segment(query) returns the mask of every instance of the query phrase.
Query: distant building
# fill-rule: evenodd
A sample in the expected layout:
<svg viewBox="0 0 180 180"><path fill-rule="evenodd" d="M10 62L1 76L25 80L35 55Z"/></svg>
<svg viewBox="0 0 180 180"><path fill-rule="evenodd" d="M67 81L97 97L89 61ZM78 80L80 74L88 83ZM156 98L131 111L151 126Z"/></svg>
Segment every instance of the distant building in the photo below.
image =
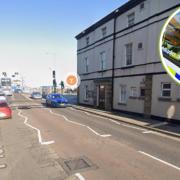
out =
<svg viewBox="0 0 180 180"><path fill-rule="evenodd" d="M166 73L162 66L158 52L158 44L160 32L169 15L173 13L179 6L179 0L131 0L114 11L76 36L77 42L77 71L81 78L81 83L78 92L78 100L80 104L88 105L107 110L117 110L122 112L139 114L147 116L180 120L180 88Z"/></svg>

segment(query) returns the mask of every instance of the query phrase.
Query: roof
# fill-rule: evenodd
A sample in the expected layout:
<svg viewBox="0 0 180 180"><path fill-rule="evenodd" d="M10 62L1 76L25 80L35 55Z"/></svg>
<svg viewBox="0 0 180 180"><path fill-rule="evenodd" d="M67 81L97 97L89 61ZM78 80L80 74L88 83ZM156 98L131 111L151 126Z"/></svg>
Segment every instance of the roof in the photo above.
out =
<svg viewBox="0 0 180 180"><path fill-rule="evenodd" d="M129 1L115 10L100 20L98 21L94 24L88 28L86 29L76 36L74 37L77 39L79 39L84 36L88 34L94 30L98 27L104 24L114 18L122 14L136 6L141 3L145 1L146 0L129 0Z"/></svg>

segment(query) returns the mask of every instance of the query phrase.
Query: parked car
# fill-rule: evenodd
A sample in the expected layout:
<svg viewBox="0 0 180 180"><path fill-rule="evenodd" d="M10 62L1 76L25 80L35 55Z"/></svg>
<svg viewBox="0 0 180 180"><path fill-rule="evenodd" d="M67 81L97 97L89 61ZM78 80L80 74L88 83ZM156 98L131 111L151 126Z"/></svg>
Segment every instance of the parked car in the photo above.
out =
<svg viewBox="0 0 180 180"><path fill-rule="evenodd" d="M20 89L16 89L15 88L14 93L22 93L22 90Z"/></svg>
<svg viewBox="0 0 180 180"><path fill-rule="evenodd" d="M4 89L3 91L6 96L12 96L12 90L8 89Z"/></svg>
<svg viewBox="0 0 180 180"><path fill-rule="evenodd" d="M31 94L31 98L34 99L42 99L42 96L40 92L34 92Z"/></svg>
<svg viewBox="0 0 180 180"><path fill-rule="evenodd" d="M6 97L3 91L0 91L0 100L3 101L7 101Z"/></svg>
<svg viewBox="0 0 180 180"><path fill-rule="evenodd" d="M2 100L0 100L0 119L7 119L12 118L12 111L10 107L8 105L6 101Z"/></svg>
<svg viewBox="0 0 180 180"><path fill-rule="evenodd" d="M56 93L50 93L52 94L48 94L46 98L46 104L47 106L56 107L64 107L68 104L68 100L60 94Z"/></svg>

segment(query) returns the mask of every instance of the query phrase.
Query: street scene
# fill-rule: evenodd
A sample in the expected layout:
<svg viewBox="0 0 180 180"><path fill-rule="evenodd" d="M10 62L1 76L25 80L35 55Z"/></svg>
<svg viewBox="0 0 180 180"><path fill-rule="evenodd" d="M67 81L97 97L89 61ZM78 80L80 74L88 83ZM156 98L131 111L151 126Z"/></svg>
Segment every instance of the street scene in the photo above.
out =
<svg viewBox="0 0 180 180"><path fill-rule="evenodd" d="M75 106L63 108L51 108L47 107L39 100L31 100L27 94L16 94L11 97L8 100L13 111L13 119L0 121L1 125L0 137L1 141L1 150L4 152L0 154L4 156L1 160L1 166L7 166L1 170L1 180L12 179L89 179L175 179L179 180L180 160L179 151L180 145L180 141L178 137L158 132L153 130L146 129L146 127L133 125L122 121L114 120L109 117L99 115L82 110ZM169 126L169 132L173 132L175 128ZM154 126L160 123L154 122ZM179 134L180 132L175 132L175 134Z"/></svg>
<svg viewBox="0 0 180 180"><path fill-rule="evenodd" d="M0 22L2 26L0 30L0 165L0 180L148 180L180 180L180 85L173 77L179 78L179 31L180 4L178 0L124 0L110 1L94 0L85 2L81 0L59 0L27 0L25 4L24 0L7 0L11 3L1 2L0 11ZM169 75L162 59L163 58L174 76ZM168 23L165 33L162 29Z"/></svg>
<svg viewBox="0 0 180 180"><path fill-rule="evenodd" d="M180 79L180 41L180 33L179 29L180 25L180 12L178 11L170 21L167 26L163 36L162 45L162 50L164 63L167 68L168 68L170 72L178 82Z"/></svg>

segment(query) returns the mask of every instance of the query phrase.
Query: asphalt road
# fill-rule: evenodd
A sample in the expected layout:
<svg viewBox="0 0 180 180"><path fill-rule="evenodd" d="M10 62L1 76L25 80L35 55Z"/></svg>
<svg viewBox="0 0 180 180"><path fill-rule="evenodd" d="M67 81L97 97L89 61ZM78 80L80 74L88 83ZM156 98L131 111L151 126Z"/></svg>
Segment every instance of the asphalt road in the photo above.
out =
<svg viewBox="0 0 180 180"><path fill-rule="evenodd" d="M15 108L24 105L31 108L28 109L14 110L14 114L16 114L13 120L15 122L17 121L28 129L31 129L38 144L43 147L48 148L50 152L54 152L56 155L55 161L61 166L64 171L63 177L59 174L56 179L67 179L69 177L80 179L95 180L111 180L115 179L142 180L167 180L171 179L176 180L180 180L180 140L162 134L149 132L145 129L139 128L107 119L91 114L76 110L70 107L54 109L43 106L39 100L32 100L25 96L17 94L10 99L11 105ZM55 179L49 175L48 179ZM31 130L28 135L31 136ZM26 122L22 121L23 117Z"/></svg>

